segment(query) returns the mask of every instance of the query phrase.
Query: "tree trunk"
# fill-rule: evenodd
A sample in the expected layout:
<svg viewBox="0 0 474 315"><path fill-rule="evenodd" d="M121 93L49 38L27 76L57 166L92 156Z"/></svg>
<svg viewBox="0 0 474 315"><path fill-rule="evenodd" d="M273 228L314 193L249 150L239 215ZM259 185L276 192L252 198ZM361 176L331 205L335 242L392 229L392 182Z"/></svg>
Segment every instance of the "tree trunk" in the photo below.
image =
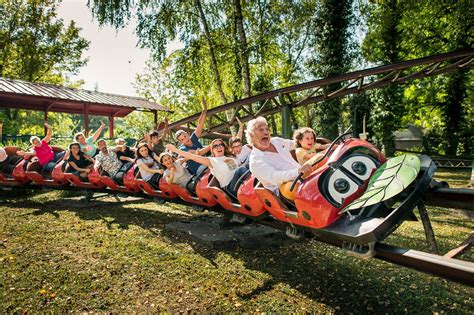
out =
<svg viewBox="0 0 474 315"><path fill-rule="evenodd" d="M249 60L248 62L249 57L246 36L243 23L243 18L241 4L241 0L234 0L235 12L235 22L237 30L239 43L240 53L240 57L242 65L243 87L245 97L251 97L251 84L250 79Z"/></svg>
<svg viewBox="0 0 474 315"><path fill-rule="evenodd" d="M444 113L446 121L446 140L447 145L446 150L446 155L456 155L460 140L463 113L462 104L466 94L465 76L464 71L458 71L450 76L448 80L447 87L448 94Z"/></svg>
<svg viewBox="0 0 474 315"><path fill-rule="evenodd" d="M209 52L211 60L212 65L212 69L214 73L214 77L217 88L223 104L227 104L227 99L223 90L222 86L222 82L218 68L216 57L215 58L214 45L211 36L206 18L201 4L200 0L195 0L195 5L198 10L200 19L204 29L204 33L208 43Z"/></svg>

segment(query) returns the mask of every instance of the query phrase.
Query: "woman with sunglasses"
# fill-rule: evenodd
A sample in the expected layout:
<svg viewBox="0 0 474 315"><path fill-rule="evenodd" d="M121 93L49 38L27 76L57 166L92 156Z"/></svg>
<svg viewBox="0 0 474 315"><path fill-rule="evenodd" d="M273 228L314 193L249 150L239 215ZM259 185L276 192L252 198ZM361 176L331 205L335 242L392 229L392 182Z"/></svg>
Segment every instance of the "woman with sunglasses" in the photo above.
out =
<svg viewBox="0 0 474 315"><path fill-rule="evenodd" d="M206 157L183 151L170 144L166 144L166 149L172 152L176 153L185 158L209 167L211 174L218 180L220 187L233 196L235 196L238 187L235 187L238 179L249 170L245 167L239 167L234 155L230 152L228 147L222 139L215 139L210 143L212 157Z"/></svg>
<svg viewBox="0 0 474 315"><path fill-rule="evenodd" d="M139 168L142 179L149 183L156 188L160 187L159 186L159 181L164 171L159 167L159 161L154 153L153 154L146 143L141 143L138 147L136 155L136 159L135 162Z"/></svg>

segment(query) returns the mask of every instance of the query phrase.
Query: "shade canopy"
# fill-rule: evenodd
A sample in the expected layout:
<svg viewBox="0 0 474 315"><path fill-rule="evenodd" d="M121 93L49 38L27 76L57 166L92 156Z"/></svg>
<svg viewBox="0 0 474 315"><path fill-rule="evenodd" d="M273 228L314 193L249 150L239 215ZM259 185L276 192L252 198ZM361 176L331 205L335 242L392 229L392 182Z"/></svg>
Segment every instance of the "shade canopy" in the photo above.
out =
<svg viewBox="0 0 474 315"><path fill-rule="evenodd" d="M168 108L142 98L126 96L72 88L41 83L35 83L5 78L0 77L0 108L12 108L69 113L76 114L84 114L87 110L89 115L94 115L119 117L123 117L135 110L141 110L153 112L160 111L170 112Z"/></svg>

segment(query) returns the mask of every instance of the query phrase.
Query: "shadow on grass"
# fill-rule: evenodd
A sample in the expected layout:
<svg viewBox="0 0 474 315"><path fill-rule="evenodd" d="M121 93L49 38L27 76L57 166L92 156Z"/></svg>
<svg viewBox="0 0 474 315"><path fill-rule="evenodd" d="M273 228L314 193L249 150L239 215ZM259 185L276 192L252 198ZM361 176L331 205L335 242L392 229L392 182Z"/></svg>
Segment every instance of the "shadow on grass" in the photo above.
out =
<svg viewBox="0 0 474 315"><path fill-rule="evenodd" d="M189 218L189 216L163 212L155 210L151 210L135 207L125 207L128 205L144 204L152 201L143 199L136 200L124 200L119 202L113 201L96 201L88 203L78 200L70 200L66 201L60 200L55 200L43 202L36 202L32 201L22 202L18 202L11 206L18 208L35 209L31 212L22 215L30 215L39 216L49 214L59 219L60 212L67 211L73 213L79 218L83 220L100 220L104 222L109 229L117 227L120 229L128 229L131 224L151 231L156 234L155 230L162 227L166 224L178 220Z"/></svg>
<svg viewBox="0 0 474 315"><path fill-rule="evenodd" d="M170 236L171 240L187 243L197 253L211 262L214 267L219 267L214 260L223 252L244 263L245 268L261 272L270 276L268 280L256 287L238 293L238 297L248 302L262 295L274 295L275 288L283 283L296 290L314 301L328 305L344 313L398 313L405 312L422 313L422 309L427 313L450 309L452 305L460 305L468 309L466 297L470 294L468 288L406 268L374 259L362 260L349 256L340 249L313 240L277 242L268 248L225 250L215 250L179 236ZM418 250L428 251L424 235L417 236L395 235L397 243L413 248L415 244ZM283 298L282 303L289 302Z"/></svg>
<svg viewBox="0 0 474 315"><path fill-rule="evenodd" d="M243 261L245 268L262 272L270 276L268 280L257 287L237 293L239 297L247 302L261 295L273 295L273 290L282 283L286 284L312 300L329 306L344 313L394 313L407 312L420 313L422 308L428 313L441 309L447 309L450 305L442 305L447 301L463 306L467 295L460 294L453 299L453 285L443 280L434 279L422 273L373 259L365 261L350 257L337 248L311 240L307 242L285 245L267 250L228 250L224 251L238 261ZM193 243L189 243L197 253L209 259L220 252L207 249ZM282 303L289 302L279 295L275 298L282 298Z"/></svg>
<svg viewBox="0 0 474 315"><path fill-rule="evenodd" d="M237 293L240 299L250 301L261 295L273 295L275 287L283 283L317 303L324 303L344 313L376 313L425 312L429 313L441 309L448 310L451 304L463 305L468 294L459 291L469 292L465 288L401 267L373 259L365 261L349 257L339 249L313 241L279 243L268 247L249 250L215 250L202 246L187 238L170 236L169 241L186 243L193 248L194 252L210 261L215 268L219 268L215 258L223 252L242 262L246 269L254 270L267 274L269 279L257 287L244 289ZM25 203L15 203L15 208L35 209L26 215L42 216L48 213L59 218L59 212L66 211L73 213L83 220L102 220L109 229L113 228L128 229L132 224L156 233L156 229L161 229L168 223L191 218L187 215L126 206L132 204L142 204L150 201L138 200L115 202L102 201L80 206L70 202L54 200L41 203L29 201ZM417 237L396 235L397 239L402 243L410 243L420 241ZM284 296L280 293L272 298L281 299L281 303L289 303ZM165 204L177 210L181 208L171 204ZM286 294L291 297L291 292Z"/></svg>

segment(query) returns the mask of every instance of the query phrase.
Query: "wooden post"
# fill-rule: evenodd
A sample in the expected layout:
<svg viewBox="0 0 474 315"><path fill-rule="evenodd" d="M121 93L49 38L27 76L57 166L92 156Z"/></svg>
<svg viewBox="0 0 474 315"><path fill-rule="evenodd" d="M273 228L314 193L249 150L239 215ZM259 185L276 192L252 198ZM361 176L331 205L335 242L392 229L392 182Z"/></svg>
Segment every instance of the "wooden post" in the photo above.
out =
<svg viewBox="0 0 474 315"><path fill-rule="evenodd" d="M48 122L48 109L45 109L44 114L44 121L47 122ZM45 128L44 126L44 136L46 136L47 130L46 126Z"/></svg>
<svg viewBox="0 0 474 315"><path fill-rule="evenodd" d="M281 109L281 114L282 120L281 118L282 130L282 137L288 139L292 138L291 137L291 128L290 107L286 104L284 104Z"/></svg>
<svg viewBox="0 0 474 315"><path fill-rule="evenodd" d="M109 116L109 135L110 139L113 139L114 137L114 116L112 115L113 116Z"/></svg>
<svg viewBox="0 0 474 315"><path fill-rule="evenodd" d="M153 110L154 118L154 125L157 126L158 120L157 110Z"/></svg>
<svg viewBox="0 0 474 315"><path fill-rule="evenodd" d="M89 106L86 104L84 104L84 135L87 137L89 133Z"/></svg>

